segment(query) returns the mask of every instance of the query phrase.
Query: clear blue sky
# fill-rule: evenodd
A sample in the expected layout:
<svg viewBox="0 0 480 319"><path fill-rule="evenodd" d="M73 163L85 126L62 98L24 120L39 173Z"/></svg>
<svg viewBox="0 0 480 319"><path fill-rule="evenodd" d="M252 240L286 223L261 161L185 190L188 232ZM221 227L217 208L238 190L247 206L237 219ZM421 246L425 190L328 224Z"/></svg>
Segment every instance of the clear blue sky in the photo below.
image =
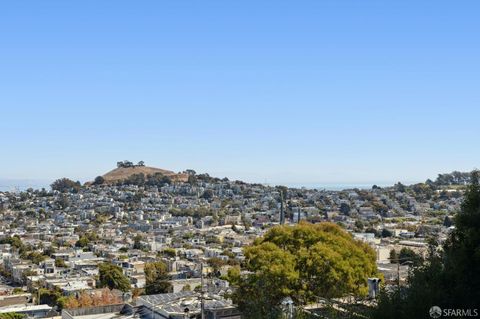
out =
<svg viewBox="0 0 480 319"><path fill-rule="evenodd" d="M0 4L0 122L1 127L0 178L50 179L65 176L85 181L112 169L118 160L143 160L150 165L178 171L190 168L216 176L272 183L353 183L422 181L441 172L472 169L480 166L480 2L475 1L161 1L5 1Z"/></svg>

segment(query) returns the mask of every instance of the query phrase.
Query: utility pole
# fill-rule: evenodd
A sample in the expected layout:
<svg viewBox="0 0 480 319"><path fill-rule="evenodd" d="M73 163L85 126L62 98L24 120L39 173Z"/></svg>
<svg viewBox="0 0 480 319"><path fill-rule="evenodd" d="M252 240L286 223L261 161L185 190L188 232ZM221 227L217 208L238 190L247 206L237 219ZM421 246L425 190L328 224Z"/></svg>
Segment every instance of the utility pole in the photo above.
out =
<svg viewBox="0 0 480 319"><path fill-rule="evenodd" d="M398 258L397 260L397 286L399 292L400 290L400 262Z"/></svg>
<svg viewBox="0 0 480 319"><path fill-rule="evenodd" d="M201 319L204 319L204 286L203 269L203 263L201 260Z"/></svg>
<svg viewBox="0 0 480 319"><path fill-rule="evenodd" d="M397 287L399 292L400 290L400 267L401 261L403 261L402 265L411 265L414 263L409 259L411 258L398 258L398 257L395 259L397 263Z"/></svg>

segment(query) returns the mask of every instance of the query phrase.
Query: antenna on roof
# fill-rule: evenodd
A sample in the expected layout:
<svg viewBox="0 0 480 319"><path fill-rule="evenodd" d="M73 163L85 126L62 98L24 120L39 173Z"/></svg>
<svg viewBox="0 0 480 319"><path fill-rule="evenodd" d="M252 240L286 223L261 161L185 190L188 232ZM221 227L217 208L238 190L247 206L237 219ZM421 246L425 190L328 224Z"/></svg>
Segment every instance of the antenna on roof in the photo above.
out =
<svg viewBox="0 0 480 319"><path fill-rule="evenodd" d="M282 226L285 222L284 202L284 200L283 192L281 189L280 191L280 205L281 203L280 212L280 223Z"/></svg>

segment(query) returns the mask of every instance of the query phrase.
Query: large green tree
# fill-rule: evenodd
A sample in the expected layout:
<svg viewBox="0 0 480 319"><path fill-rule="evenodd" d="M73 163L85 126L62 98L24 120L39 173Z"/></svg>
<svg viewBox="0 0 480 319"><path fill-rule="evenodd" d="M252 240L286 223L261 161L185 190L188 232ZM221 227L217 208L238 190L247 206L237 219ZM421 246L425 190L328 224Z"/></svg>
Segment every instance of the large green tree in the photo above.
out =
<svg viewBox="0 0 480 319"><path fill-rule="evenodd" d="M172 287L169 281L168 270L166 264L160 261L149 263L145 263L145 269L146 283L145 290L146 294L152 294L167 293L172 291Z"/></svg>
<svg viewBox="0 0 480 319"><path fill-rule="evenodd" d="M419 265L423 262L423 258L422 256L411 249L406 247L404 247L400 250L399 255L399 261L402 262L408 261L413 263L415 265Z"/></svg>
<svg viewBox="0 0 480 319"><path fill-rule="evenodd" d="M131 288L130 282L126 276L123 273L120 267L117 266L110 263L103 263L99 265L99 279L101 287L107 287L110 289L118 289L124 292L129 291Z"/></svg>
<svg viewBox="0 0 480 319"><path fill-rule="evenodd" d="M14 236L2 238L0 241L0 244L9 244L13 247L20 250L24 250L25 249L25 245L22 241L20 237L18 235L14 235Z"/></svg>
<svg viewBox="0 0 480 319"><path fill-rule="evenodd" d="M399 291L383 292L379 304L373 315L374 318L429 318L429 308L435 305L441 308L464 309L478 309L480 298L480 187L478 177L478 172L473 172L471 182L465 194L461 210L455 218L455 228L441 248L437 249L436 243L432 242L430 248L430 253L425 263L414 270L409 278L407 287Z"/></svg>
<svg viewBox="0 0 480 319"><path fill-rule="evenodd" d="M69 191L76 192L81 188L81 185L79 181L76 182L67 178L62 178L54 181L51 185L52 190L56 190L64 193Z"/></svg>
<svg viewBox="0 0 480 319"><path fill-rule="evenodd" d="M375 260L375 253L368 245L356 240L348 233L335 224L329 223L312 224L303 222L298 225L292 226L278 226L271 229L261 238L257 239L252 246L245 248L245 265L250 274L236 278L230 278L237 288L232 298L248 318L274 318L278 316L280 303L286 297L291 297L297 306L301 306L316 301L318 297L330 298L343 296L347 294L364 295L368 292L367 278L378 275Z"/></svg>

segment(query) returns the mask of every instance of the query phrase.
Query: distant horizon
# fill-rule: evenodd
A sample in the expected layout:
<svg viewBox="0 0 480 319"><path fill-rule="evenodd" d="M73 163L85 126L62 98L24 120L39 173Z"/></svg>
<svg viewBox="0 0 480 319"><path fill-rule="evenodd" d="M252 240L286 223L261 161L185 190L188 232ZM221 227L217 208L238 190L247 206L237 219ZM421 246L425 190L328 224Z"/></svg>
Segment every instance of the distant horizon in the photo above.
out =
<svg viewBox="0 0 480 319"><path fill-rule="evenodd" d="M307 182L303 183L299 182L275 182L267 180L260 181L252 180L246 180L235 178L231 178L228 176L216 176L207 172L198 172L199 174L206 173L213 177L223 178L226 177L232 181L237 180L253 184L259 184L271 186L283 185L292 188L323 189L330 190L337 190L353 188L358 188L365 189L370 188L374 185L381 187L387 187L392 186L398 182L407 185L424 182L427 180L407 181L398 180L396 181L367 181L333 182ZM74 178L67 176L62 176L55 178L27 179L5 178L0 178L0 191L9 191L16 188L23 190L30 188L39 189L44 188L49 189L51 184L57 179L65 177L77 181L78 179L82 184L91 181L95 178ZM432 181L437 177L433 177Z"/></svg>
<svg viewBox="0 0 480 319"><path fill-rule="evenodd" d="M356 180L348 179L336 181L319 179L318 181L307 180L303 181L289 181L281 178L277 179L258 176L238 176L238 174L229 174L226 172L217 172L199 171L194 168L188 168L178 170L174 170L167 167L160 167L151 163L144 163L147 166L178 172L182 172L188 169L193 169L198 174L208 174L213 177L220 178L227 178L230 180L237 180L253 184L253 183L271 186L282 185L294 188L300 188L304 187L310 189L320 188L319 189L335 190L351 188L370 188L374 185L381 187L385 187L392 186L399 182L408 185L425 182L427 179L435 180L439 174L446 174L454 171L467 172L477 169L477 167L465 170L459 169L453 169L439 172L423 178L411 179L392 178L388 180ZM110 168L96 175L91 175L91 177L81 177L70 174L57 175L56 177L44 178L13 178L0 176L0 191L5 191L16 187L20 189L34 188L39 189L43 187L48 189L51 183L57 179L63 178L67 178L84 183L93 181L97 176L101 176L116 168L112 165ZM297 177L291 172L286 175Z"/></svg>
<svg viewBox="0 0 480 319"><path fill-rule="evenodd" d="M237 180L250 183L273 185L293 185L309 187L313 185L379 185L392 185L398 182L406 184L410 184L424 182L428 179L434 180L438 174L450 173L454 171L462 171L460 170L451 170L453 171L441 172L434 176L423 179L415 179L403 180L399 179L381 180L348 180L331 181L327 180L323 181L295 181L277 180L259 177L258 179L235 177L223 174L216 174L208 172L197 172L197 174L208 174L213 177L220 178L227 178L232 181ZM4 177L0 176L0 187L5 186L3 184L7 183L12 185L15 183L20 183L17 185L26 185L51 183L56 180L62 178L68 178L75 181L79 181L83 184L84 183L93 181L97 176L101 176L107 172L89 177L81 177L69 175L60 175L56 177L38 178L26 178ZM468 172L472 170L464 170Z"/></svg>
<svg viewBox="0 0 480 319"><path fill-rule="evenodd" d="M286 183L276 183L272 184L268 183L267 184L256 182L247 182L253 184L260 184L268 186L276 186L280 185L292 188L322 189L333 191L356 188L361 189L370 189L374 185L381 187L389 187L393 185L398 182L386 183L310 183L302 184L292 183L294 184ZM21 191L29 188L38 189L44 188L48 190L51 184L54 180L4 180L0 179L0 192L8 192L17 189ZM406 185L417 183L417 182L400 182ZM82 184L86 182L79 180Z"/></svg>

